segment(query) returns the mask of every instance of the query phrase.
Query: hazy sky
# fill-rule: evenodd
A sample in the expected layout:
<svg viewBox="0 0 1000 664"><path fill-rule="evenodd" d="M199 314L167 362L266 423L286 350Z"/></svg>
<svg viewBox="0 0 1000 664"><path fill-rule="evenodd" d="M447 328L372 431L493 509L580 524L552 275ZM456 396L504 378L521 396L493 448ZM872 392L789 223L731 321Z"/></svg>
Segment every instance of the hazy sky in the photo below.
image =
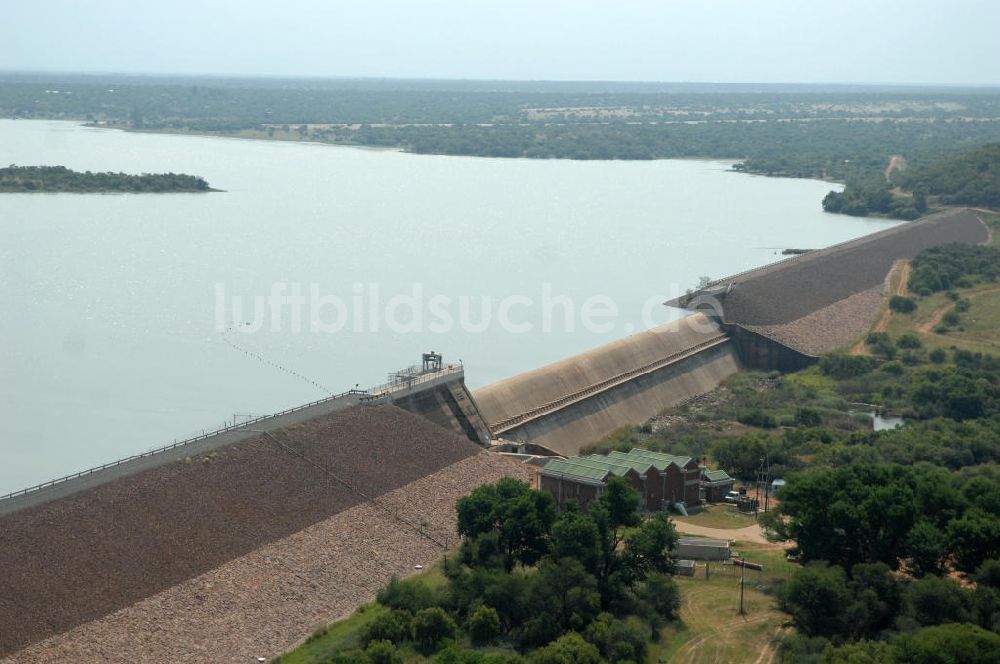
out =
<svg viewBox="0 0 1000 664"><path fill-rule="evenodd" d="M323 76L753 82L847 82L1000 84L1000 0L665 0L658 1L524 0L301 1L297 0L169 0L154 3L143 0L38 0L4 3L0 28L0 69L111 72Z"/></svg>

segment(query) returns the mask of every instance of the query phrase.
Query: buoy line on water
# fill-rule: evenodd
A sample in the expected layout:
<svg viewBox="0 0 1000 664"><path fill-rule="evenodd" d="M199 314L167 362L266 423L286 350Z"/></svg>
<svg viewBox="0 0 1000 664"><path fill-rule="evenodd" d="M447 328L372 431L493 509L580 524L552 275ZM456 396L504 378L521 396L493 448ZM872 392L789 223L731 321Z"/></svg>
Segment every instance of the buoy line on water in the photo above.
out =
<svg viewBox="0 0 1000 664"><path fill-rule="evenodd" d="M223 341L236 350L242 353L249 358L255 359L260 362L297 378L323 391L332 396L335 393L323 385L297 372L268 359L262 355L247 349L229 338L229 333L235 330L236 325L229 325L221 334Z"/></svg>

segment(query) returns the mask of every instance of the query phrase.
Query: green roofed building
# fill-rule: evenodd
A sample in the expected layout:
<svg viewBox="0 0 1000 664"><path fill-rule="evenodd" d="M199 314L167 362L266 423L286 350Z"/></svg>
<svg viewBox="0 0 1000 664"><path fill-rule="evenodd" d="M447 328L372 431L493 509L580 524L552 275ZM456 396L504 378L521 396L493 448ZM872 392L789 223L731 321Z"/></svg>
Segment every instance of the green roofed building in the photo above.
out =
<svg viewBox="0 0 1000 664"><path fill-rule="evenodd" d="M701 469L695 459L634 449L629 452L612 452L607 455L594 455L549 461L539 472L539 488L551 493L561 507L568 500L574 500L582 506L599 497L611 476L623 477L642 497L642 507L647 511L667 510L673 503L682 503L687 506L700 504L700 491Z"/></svg>
<svg viewBox="0 0 1000 664"><path fill-rule="evenodd" d="M727 493L733 490L735 480L724 470L713 470L703 469L701 483L703 498L706 502L722 502Z"/></svg>

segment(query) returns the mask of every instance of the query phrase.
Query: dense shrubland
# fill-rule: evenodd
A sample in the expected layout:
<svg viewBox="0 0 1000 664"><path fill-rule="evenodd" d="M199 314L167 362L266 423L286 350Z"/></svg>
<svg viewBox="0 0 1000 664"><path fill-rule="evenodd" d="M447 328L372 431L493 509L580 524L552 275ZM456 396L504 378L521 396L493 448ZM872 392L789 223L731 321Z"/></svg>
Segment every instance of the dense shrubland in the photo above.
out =
<svg viewBox="0 0 1000 664"><path fill-rule="evenodd" d="M378 615L361 629L357 645L332 655L332 663L397 662L418 654L442 663L481 663L639 662L644 660L648 643L665 623L676 618L680 594L672 578L673 562L669 553L677 536L666 514L642 519L637 510L641 497L622 480L613 477L601 499L584 511L571 506L560 515L551 496L510 478L479 488L457 502L458 527L463 539L459 552L445 561L446 584L435 588L420 577L393 581L378 594Z"/></svg>

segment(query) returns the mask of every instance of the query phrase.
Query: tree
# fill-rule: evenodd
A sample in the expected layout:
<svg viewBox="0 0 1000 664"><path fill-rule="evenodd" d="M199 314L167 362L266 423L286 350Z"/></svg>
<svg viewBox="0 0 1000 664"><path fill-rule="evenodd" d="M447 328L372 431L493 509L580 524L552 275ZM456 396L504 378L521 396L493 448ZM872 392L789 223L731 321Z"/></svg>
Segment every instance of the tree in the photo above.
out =
<svg viewBox="0 0 1000 664"><path fill-rule="evenodd" d="M371 642L365 650L365 655L372 664L402 664L403 658L391 641L384 640Z"/></svg>
<svg viewBox="0 0 1000 664"><path fill-rule="evenodd" d="M393 577L387 586L379 592L377 598L379 603L394 609L403 609L413 612L433 606L437 603L434 593L424 580L418 577L403 580Z"/></svg>
<svg viewBox="0 0 1000 664"><path fill-rule="evenodd" d="M641 503L641 497L622 477L610 477L604 492L596 503L591 505L590 514L596 524L601 539L603 564L600 576L603 582L612 575L616 561L616 553L624 535L625 529L637 526L641 520L639 510Z"/></svg>
<svg viewBox="0 0 1000 664"><path fill-rule="evenodd" d="M533 604L537 615L565 630L582 630L599 613L601 606L601 595L597 592L598 584L593 575L589 574L580 562L573 558L566 558L556 561L547 558L539 567L537 584L534 590Z"/></svg>
<svg viewBox="0 0 1000 664"><path fill-rule="evenodd" d="M378 641L386 641L390 643L399 643L410 638L412 623L412 614L406 610L393 610L378 615L374 620L363 627L360 633L360 644L365 645Z"/></svg>
<svg viewBox="0 0 1000 664"><path fill-rule="evenodd" d="M526 483L510 478L503 478L494 485L480 486L469 495L460 499L456 506L459 533L468 540L476 540L492 533L498 533L498 544L504 555L505 568L510 570L517 561L526 566L534 564L547 552L549 532L557 516L554 500L547 492L532 490ZM479 560L486 560L489 556L478 555ZM474 556L467 556L468 561Z"/></svg>
<svg viewBox="0 0 1000 664"><path fill-rule="evenodd" d="M571 632L561 637L547 646L536 651L532 656L530 660L532 664L602 664L602 659L598 650L594 645L587 642L577 633Z"/></svg>
<svg viewBox="0 0 1000 664"><path fill-rule="evenodd" d="M481 605L475 609L466 622L466 628L473 642L478 644L489 643L500 635L503 630L497 611L491 607L485 605Z"/></svg>
<svg viewBox="0 0 1000 664"><path fill-rule="evenodd" d="M673 571L674 564L670 554L678 539L678 535L669 517L662 511L645 521L634 531L626 537L622 563L627 578L633 581L641 581L650 573L669 573Z"/></svg>
<svg viewBox="0 0 1000 664"><path fill-rule="evenodd" d="M910 313L916 310L917 306L916 302L913 298L897 295L893 295L890 299L889 306L892 311L900 313Z"/></svg>
<svg viewBox="0 0 1000 664"><path fill-rule="evenodd" d="M568 511L559 516L552 528L552 545L551 552L554 559L569 558L576 558L591 574L597 574L600 570L602 551L600 536L597 525L591 517L583 513Z"/></svg>
<svg viewBox="0 0 1000 664"><path fill-rule="evenodd" d="M801 631L809 636L823 636L828 637L844 633L845 621L844 609L852 600L843 569L823 563L811 563L796 572L786 585L781 588L779 598L782 610L790 614Z"/></svg>
<svg viewBox="0 0 1000 664"><path fill-rule="evenodd" d="M893 655L896 662L911 664L946 664L951 663L972 664L992 664L1000 660L1000 636L970 624L949 624L922 629L914 634L901 637L894 646Z"/></svg>
<svg viewBox="0 0 1000 664"><path fill-rule="evenodd" d="M949 526L948 533L958 568L964 571L973 571L988 558L1000 558L1000 519L977 508L973 508L966 511L962 518L952 521Z"/></svg>
<svg viewBox="0 0 1000 664"><path fill-rule="evenodd" d="M927 626L953 622L965 622L969 617L965 605L966 598L963 590L954 582L944 578L934 577L926 577L912 583L908 594L914 617L921 625Z"/></svg>
<svg viewBox="0 0 1000 664"><path fill-rule="evenodd" d="M438 607L431 607L417 612L414 616L412 626L414 641L426 652L432 652L437 649L441 642L447 638L454 638L456 630L456 625L450 616L442 609Z"/></svg>
<svg viewBox="0 0 1000 664"><path fill-rule="evenodd" d="M681 602L679 588L671 575L657 573L651 573L646 576L645 580L639 589L640 608L643 616L650 625L651 637L655 640L658 635L658 630L666 622L677 618Z"/></svg>
<svg viewBox="0 0 1000 664"><path fill-rule="evenodd" d="M926 519L917 522L907 536L906 549L910 557L914 574L919 577L928 574L936 575L940 574L942 561L946 553L946 538L941 529Z"/></svg>
<svg viewBox="0 0 1000 664"><path fill-rule="evenodd" d="M851 571L851 580L849 584L852 601L846 612L846 624L853 636L860 638L874 638L881 631L890 627L901 610L903 602L903 593L898 583L891 574L888 566L884 563L856 564Z"/></svg>
<svg viewBox="0 0 1000 664"><path fill-rule="evenodd" d="M612 664L619 662L640 662L645 659L647 644L645 635L641 630L637 630L609 613L601 613L586 629L583 636L586 641L596 646L602 657Z"/></svg>

